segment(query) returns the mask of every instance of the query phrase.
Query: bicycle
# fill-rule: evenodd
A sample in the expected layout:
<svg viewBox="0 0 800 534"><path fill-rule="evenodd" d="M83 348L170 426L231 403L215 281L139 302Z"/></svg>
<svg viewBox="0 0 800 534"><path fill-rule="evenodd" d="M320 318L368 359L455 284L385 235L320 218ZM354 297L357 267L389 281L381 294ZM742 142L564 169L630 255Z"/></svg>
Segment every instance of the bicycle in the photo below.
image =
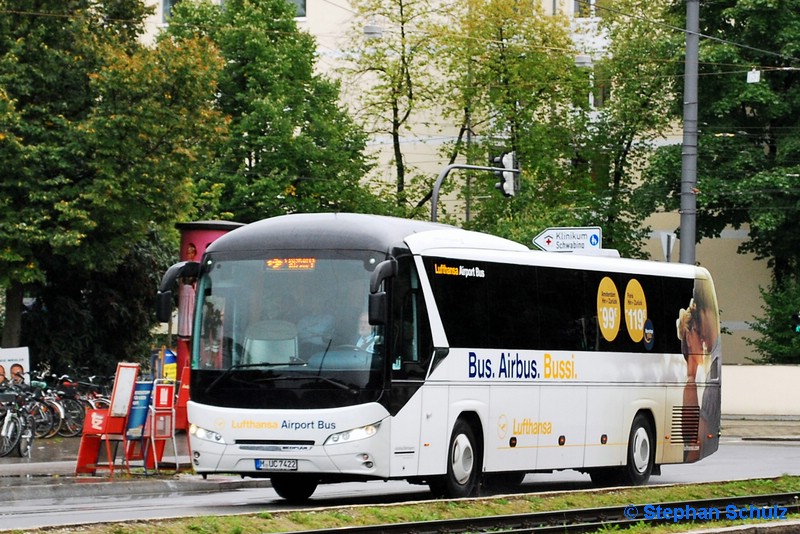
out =
<svg viewBox="0 0 800 534"><path fill-rule="evenodd" d="M0 456L4 457L14 453L21 457L30 457L35 429L35 423L33 418L24 407L25 392L15 387L11 387L0 393L0 413L2 413L3 421L0 431Z"/></svg>

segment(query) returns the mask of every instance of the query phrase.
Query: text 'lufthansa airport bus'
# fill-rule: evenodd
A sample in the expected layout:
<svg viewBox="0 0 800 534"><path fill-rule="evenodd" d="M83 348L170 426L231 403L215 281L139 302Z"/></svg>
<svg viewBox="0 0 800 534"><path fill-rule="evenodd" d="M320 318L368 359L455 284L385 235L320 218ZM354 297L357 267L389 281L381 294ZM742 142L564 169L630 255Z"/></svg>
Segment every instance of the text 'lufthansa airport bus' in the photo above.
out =
<svg viewBox="0 0 800 534"><path fill-rule="evenodd" d="M720 321L712 279L705 269L688 265L533 251L515 242L440 224L361 214L297 214L273 218L237 228L210 244L200 263L171 269L162 282L161 303L172 299L168 288L183 274L197 275L188 410L193 467L198 474L227 473L270 478L278 495L297 502L309 498L320 483L398 478L426 485L439 495L468 496L482 484L506 487L520 483L525 474L570 469L586 472L598 484L642 484L665 464L693 462L714 452L718 447L720 416Z"/></svg>

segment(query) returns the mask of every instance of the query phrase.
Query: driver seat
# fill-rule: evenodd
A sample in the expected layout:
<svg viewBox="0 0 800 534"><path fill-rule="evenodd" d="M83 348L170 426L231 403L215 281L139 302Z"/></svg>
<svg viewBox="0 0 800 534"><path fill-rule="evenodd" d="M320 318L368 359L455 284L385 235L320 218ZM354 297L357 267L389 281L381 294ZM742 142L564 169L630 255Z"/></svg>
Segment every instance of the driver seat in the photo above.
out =
<svg viewBox="0 0 800 534"><path fill-rule="evenodd" d="M289 363L298 357L298 348L297 331L294 323L278 320L268 320L252 324L248 328L245 335L243 364L256 364L260 363L277 364Z"/></svg>

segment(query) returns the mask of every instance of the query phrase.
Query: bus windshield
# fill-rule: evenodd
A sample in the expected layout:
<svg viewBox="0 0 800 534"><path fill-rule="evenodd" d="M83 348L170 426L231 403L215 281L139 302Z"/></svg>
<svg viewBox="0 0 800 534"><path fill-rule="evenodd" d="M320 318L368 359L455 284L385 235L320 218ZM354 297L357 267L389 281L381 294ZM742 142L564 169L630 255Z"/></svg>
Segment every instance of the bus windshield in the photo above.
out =
<svg viewBox="0 0 800 534"><path fill-rule="evenodd" d="M322 252L272 251L267 257L243 258L210 254L206 256L197 286L192 358L192 399L200 403L231 407L266 408L322 408L376 401L382 391L385 373L383 327L369 325L367 309L369 277L376 264L383 258L375 252L357 251L334 251Z"/></svg>

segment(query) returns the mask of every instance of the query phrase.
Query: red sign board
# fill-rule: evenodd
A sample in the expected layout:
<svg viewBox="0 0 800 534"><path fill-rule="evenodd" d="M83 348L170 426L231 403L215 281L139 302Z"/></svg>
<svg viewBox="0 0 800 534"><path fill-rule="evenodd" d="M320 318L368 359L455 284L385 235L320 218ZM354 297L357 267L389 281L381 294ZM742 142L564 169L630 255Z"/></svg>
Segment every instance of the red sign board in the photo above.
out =
<svg viewBox="0 0 800 534"><path fill-rule="evenodd" d="M171 383L167 384L161 384L157 383L155 386L154 399L154 407L156 410L163 409L170 409L173 407L174 399L174 384Z"/></svg>

